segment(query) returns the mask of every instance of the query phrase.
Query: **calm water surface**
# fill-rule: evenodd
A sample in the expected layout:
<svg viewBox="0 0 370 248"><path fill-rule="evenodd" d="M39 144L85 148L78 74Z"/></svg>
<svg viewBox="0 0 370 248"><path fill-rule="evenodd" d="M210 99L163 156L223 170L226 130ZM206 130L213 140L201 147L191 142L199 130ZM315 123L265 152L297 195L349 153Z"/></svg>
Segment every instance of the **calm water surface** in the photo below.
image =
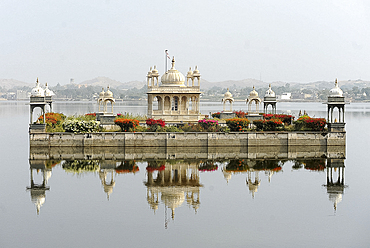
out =
<svg viewBox="0 0 370 248"><path fill-rule="evenodd" d="M28 137L29 107L26 102L15 102L6 101L0 102L1 158L0 189L0 247L222 247L370 247L370 210L369 164L370 114L370 104L352 103L346 107L347 139L343 193L333 195L327 187L327 169L321 167L327 163L326 159L290 160L286 159L264 160L251 160L232 157L216 160L198 159L129 159L126 151L116 151L117 156L124 153L127 158L115 161L94 159L85 160L77 157L85 155L80 151L61 151L59 159L47 162L48 170L29 170L37 167L37 161L29 161L30 153ZM279 112L296 114L301 110L317 117L326 117L326 105L319 103L278 103ZM54 111L70 115L96 111L96 104L89 102L55 102ZM115 112L145 114L146 103L120 103L115 106ZM32 191L31 172L35 183L40 184L46 178L44 190L45 200L40 202L39 214L31 197L38 192ZM222 110L221 103L201 103L201 114ZM177 170L172 182L165 181L161 175L166 172L157 169L160 165ZM248 164L249 169L242 172L234 172L237 163ZM234 105L235 110L246 110L246 104L241 102ZM176 156L192 153L185 150L169 155ZM259 187L253 184L258 173ZM137 154L146 154L150 151L140 150ZM182 186L175 189L171 186L176 184ZM334 182L339 170L334 172ZM94 151L97 155L105 151ZM186 182L185 172L189 176ZM129 153L134 157L136 153Z"/></svg>

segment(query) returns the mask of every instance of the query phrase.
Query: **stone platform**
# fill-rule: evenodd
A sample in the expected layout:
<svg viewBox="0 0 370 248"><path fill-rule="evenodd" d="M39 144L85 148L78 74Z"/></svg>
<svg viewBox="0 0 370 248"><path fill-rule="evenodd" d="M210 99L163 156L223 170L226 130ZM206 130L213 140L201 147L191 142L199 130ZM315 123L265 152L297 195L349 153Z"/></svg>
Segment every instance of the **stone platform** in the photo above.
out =
<svg viewBox="0 0 370 248"><path fill-rule="evenodd" d="M30 146L47 147L179 147L183 148L188 147L241 147L266 146L345 146L346 142L346 132L325 132L303 131L294 131L290 132L282 131L270 132L234 132L226 133L188 132L170 133L148 132L124 133L126 132L106 132L81 134L67 133L30 133Z"/></svg>

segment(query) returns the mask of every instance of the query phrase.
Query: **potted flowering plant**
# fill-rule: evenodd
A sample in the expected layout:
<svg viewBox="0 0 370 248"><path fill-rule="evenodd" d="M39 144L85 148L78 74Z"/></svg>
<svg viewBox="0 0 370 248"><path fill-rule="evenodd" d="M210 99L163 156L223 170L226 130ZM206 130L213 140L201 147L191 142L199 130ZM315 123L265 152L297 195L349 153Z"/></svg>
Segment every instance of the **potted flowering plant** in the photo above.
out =
<svg viewBox="0 0 370 248"><path fill-rule="evenodd" d="M146 120L146 123L149 129L149 131L154 132L161 131L165 126L165 121L161 119L156 120L152 118L150 118Z"/></svg>
<svg viewBox="0 0 370 248"><path fill-rule="evenodd" d="M218 131L218 121L216 120L208 119L198 120L198 125L200 125L205 131L209 132L213 132Z"/></svg>
<svg viewBox="0 0 370 248"><path fill-rule="evenodd" d="M326 123L326 119L322 118L312 118L306 115L299 117L299 119L298 120L294 122L295 130L304 130L319 131L323 131L325 127Z"/></svg>
<svg viewBox="0 0 370 248"><path fill-rule="evenodd" d="M139 121L135 119L131 119L119 118L115 120L115 124L119 126L120 127L122 132L134 132L136 128L139 124Z"/></svg>
<svg viewBox="0 0 370 248"><path fill-rule="evenodd" d="M248 119L244 118L231 118L226 120L226 123L230 130L231 131L237 132L241 132L247 129L250 122Z"/></svg>

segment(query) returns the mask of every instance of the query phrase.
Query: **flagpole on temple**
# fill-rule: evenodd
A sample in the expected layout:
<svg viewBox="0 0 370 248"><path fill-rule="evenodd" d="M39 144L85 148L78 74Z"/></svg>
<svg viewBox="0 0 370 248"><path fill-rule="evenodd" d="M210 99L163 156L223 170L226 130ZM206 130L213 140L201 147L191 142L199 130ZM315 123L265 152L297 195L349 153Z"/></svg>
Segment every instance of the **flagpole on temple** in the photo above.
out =
<svg viewBox="0 0 370 248"><path fill-rule="evenodd" d="M165 53L165 74L167 71L167 61L168 51L166 48Z"/></svg>

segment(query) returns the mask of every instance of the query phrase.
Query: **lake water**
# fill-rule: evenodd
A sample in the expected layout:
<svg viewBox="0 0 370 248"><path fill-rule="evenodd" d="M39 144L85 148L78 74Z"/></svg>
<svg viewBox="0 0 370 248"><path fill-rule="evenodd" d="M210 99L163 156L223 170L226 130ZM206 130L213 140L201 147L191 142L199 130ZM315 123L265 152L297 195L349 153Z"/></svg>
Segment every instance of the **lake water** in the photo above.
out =
<svg viewBox="0 0 370 248"><path fill-rule="evenodd" d="M303 158L293 159L268 157L255 159L239 157L237 149L228 147L215 152L205 151L205 157L190 157L195 151L157 151L158 157L145 157L149 152L144 149L131 151L125 150L76 150L30 151L28 139L29 107L27 102L2 101L0 105L1 148L0 199L0 247L247 247L370 247L370 210L369 162L370 118L370 103L352 103L346 106L345 116L347 135L346 158L335 162L344 164L345 168L324 168L330 161L320 157L320 151ZM326 118L326 105L319 103L286 103L277 103L278 111L297 115L300 109L313 116ZM56 102L53 106L54 111L71 115L97 111L97 104L89 102ZM115 112L145 114L147 104L141 103L118 103L115 107ZM201 113L205 114L222 110L222 103L201 103ZM327 188L327 171L333 174L333 182L337 182L337 174L341 176L339 184ZM52 161L28 159L34 155L54 156ZM246 103L236 102L233 109L246 111ZM103 153L116 155L116 160L97 158ZM267 151L258 150L250 156L258 156ZM220 158L213 158L220 154L231 154Z"/></svg>

